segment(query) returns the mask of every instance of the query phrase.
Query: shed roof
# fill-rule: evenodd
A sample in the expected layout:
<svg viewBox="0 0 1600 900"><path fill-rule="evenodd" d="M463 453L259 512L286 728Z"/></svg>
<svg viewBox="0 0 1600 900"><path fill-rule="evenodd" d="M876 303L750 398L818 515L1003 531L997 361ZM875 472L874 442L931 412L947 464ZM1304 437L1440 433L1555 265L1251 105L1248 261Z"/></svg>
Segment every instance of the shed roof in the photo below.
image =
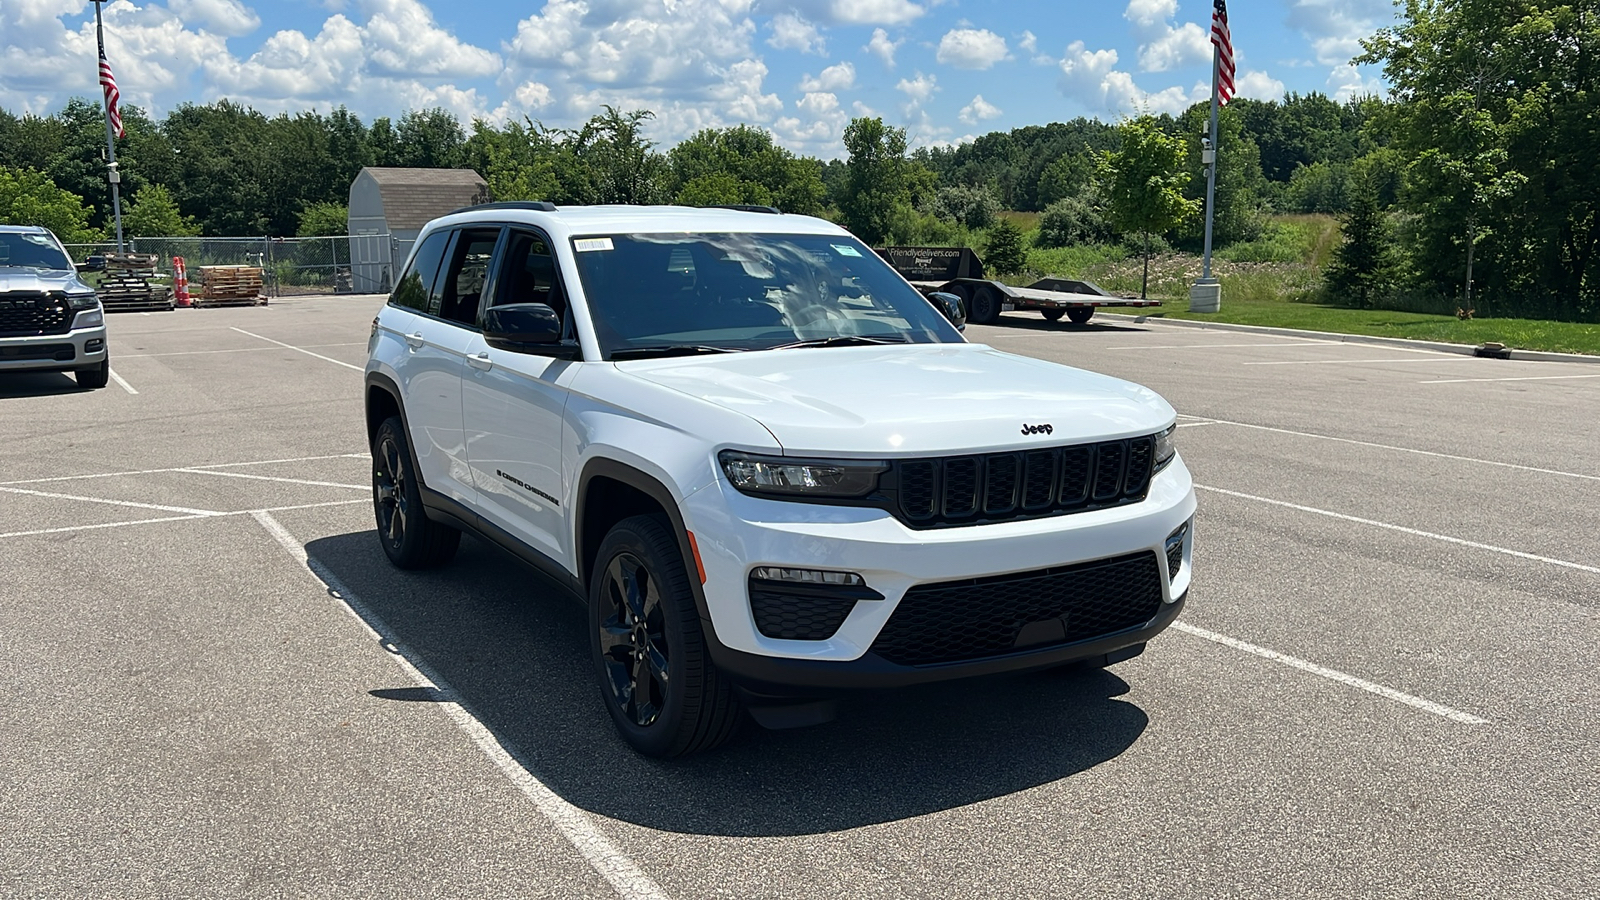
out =
<svg viewBox="0 0 1600 900"><path fill-rule="evenodd" d="M417 230L431 220L454 210L487 201L487 185L482 176L470 169L406 168L365 167L361 174L372 178L379 190L388 226L393 231Z"/></svg>

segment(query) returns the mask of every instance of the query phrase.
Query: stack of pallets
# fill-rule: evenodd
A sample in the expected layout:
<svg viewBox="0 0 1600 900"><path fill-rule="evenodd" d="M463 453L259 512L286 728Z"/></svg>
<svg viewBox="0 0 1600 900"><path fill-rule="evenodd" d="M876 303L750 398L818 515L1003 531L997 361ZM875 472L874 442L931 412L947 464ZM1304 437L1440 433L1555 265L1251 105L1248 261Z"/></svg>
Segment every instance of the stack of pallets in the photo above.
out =
<svg viewBox="0 0 1600 900"><path fill-rule="evenodd" d="M266 305L267 299L264 293L263 270L258 267L228 266L203 266L199 268L201 290L194 300L195 307L245 306Z"/></svg>
<svg viewBox="0 0 1600 900"><path fill-rule="evenodd" d="M172 290L168 284L158 281L160 277L156 271L158 260L157 255L107 253L104 275L96 292L107 312L138 311L172 311L175 307Z"/></svg>

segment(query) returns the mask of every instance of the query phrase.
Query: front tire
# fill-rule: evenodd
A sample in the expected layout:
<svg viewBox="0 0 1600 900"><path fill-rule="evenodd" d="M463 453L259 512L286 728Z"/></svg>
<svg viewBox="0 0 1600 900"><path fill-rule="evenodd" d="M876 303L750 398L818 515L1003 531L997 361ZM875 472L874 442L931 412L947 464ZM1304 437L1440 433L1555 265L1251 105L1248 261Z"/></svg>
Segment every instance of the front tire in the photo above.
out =
<svg viewBox="0 0 1600 900"><path fill-rule="evenodd" d="M93 368L75 370L74 375L76 382L80 389L89 390L98 389L106 387L109 381L110 372L109 363L109 356L98 366Z"/></svg>
<svg viewBox="0 0 1600 900"><path fill-rule="evenodd" d="M373 483L375 515L380 542L391 563L401 569L423 569L437 567L449 562L457 551L461 535L458 530L429 519L422 501L421 492L403 423L399 417L391 417L381 424L375 436L372 449L374 465Z"/></svg>
<svg viewBox="0 0 1600 900"><path fill-rule="evenodd" d="M684 561L669 525L657 516L634 516L616 524L601 544L590 584L590 623L591 647L602 698L621 737L641 755L669 759L710 749L730 738L739 722L739 705L730 683L711 662Z"/></svg>

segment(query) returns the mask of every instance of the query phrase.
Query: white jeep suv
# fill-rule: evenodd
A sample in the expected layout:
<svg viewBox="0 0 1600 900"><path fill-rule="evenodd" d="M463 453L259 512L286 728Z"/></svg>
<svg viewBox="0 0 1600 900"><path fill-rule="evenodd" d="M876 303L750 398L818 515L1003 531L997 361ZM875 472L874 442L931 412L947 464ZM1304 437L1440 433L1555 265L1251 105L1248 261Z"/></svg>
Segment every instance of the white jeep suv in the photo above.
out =
<svg viewBox="0 0 1600 900"><path fill-rule="evenodd" d="M365 384L378 534L389 559L402 569L438 566L452 558L463 530L502 547L539 569L587 603L596 680L621 736L643 754L670 757L711 747L730 736L743 709L768 728L826 721L839 692L1084 662L1101 666L1134 656L1178 615L1190 583L1194 489L1173 444L1175 412L1160 396L1134 384L965 342L958 299L920 294L851 234L825 221L755 208L600 207L559 209L547 203L502 203L465 209L428 224L373 329Z"/></svg>

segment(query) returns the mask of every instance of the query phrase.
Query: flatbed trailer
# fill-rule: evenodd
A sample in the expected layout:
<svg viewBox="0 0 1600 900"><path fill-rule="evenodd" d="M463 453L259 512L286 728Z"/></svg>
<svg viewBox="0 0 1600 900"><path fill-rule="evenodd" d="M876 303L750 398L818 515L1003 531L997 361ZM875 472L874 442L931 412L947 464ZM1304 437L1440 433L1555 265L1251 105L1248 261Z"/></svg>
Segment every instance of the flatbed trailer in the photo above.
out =
<svg viewBox="0 0 1600 900"><path fill-rule="evenodd" d="M962 298L968 310L968 322L992 325L1003 311L1036 310L1051 322L1065 317L1075 324L1087 324L1096 309L1106 307L1148 308L1161 306L1161 301L1114 297L1092 282L1047 277L1023 288L984 278L982 260L971 248L887 247L875 251L924 295L936 292L950 293Z"/></svg>

